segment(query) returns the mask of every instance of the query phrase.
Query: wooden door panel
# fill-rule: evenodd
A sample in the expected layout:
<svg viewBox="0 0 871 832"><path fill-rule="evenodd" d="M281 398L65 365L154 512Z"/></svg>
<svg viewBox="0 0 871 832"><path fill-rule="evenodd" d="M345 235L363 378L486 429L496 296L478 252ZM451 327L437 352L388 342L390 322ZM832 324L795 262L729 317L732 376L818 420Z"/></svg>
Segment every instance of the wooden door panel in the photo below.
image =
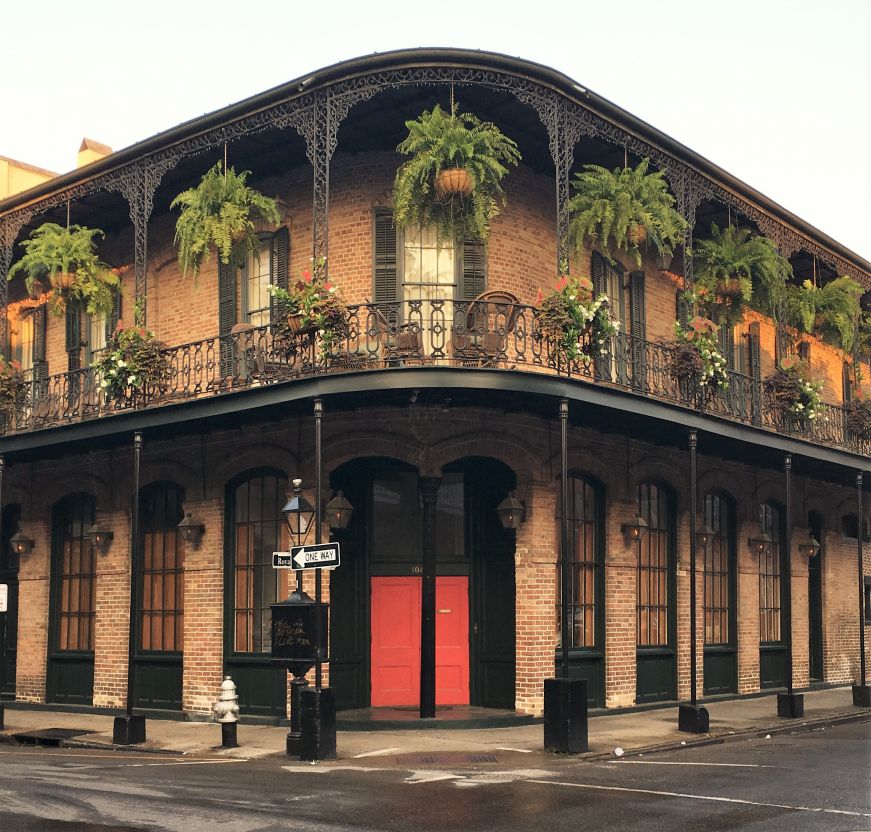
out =
<svg viewBox="0 0 871 832"><path fill-rule="evenodd" d="M468 577L436 577L436 705L460 705L469 704L469 624Z"/></svg>
<svg viewBox="0 0 871 832"><path fill-rule="evenodd" d="M372 707L415 705L419 703L420 672L420 646L421 600L420 579L413 577L372 577L371 582L371 703Z"/></svg>

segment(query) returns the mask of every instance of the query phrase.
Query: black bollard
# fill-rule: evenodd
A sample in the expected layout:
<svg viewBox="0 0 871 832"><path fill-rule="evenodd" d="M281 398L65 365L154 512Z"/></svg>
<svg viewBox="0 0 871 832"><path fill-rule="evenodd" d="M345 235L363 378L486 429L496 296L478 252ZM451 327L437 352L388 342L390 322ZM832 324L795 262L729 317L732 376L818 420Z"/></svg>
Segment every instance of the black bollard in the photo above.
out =
<svg viewBox="0 0 871 832"><path fill-rule="evenodd" d="M574 754L588 752L587 680L583 679L552 678L544 680L544 740L545 750L559 753Z"/></svg>
<svg viewBox="0 0 871 832"><path fill-rule="evenodd" d="M336 759L336 714L334 693L330 688L305 688L300 692L301 716L300 760L312 762L323 760Z"/></svg>

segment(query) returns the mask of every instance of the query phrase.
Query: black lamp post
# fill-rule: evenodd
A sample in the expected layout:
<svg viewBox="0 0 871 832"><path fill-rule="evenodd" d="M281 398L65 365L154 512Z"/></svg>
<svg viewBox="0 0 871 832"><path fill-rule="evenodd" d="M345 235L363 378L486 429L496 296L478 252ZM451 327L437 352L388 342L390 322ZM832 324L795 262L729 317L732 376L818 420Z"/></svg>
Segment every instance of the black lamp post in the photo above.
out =
<svg viewBox="0 0 871 832"><path fill-rule="evenodd" d="M782 577L785 589L783 597L785 602L782 615L786 623L787 671L787 693L777 695L777 713L779 717L790 718L799 718L803 716L803 694L796 694L793 689L793 643L791 610L792 606L792 576L791 572L792 546L791 478L792 462L791 454L787 454L784 461L785 481L785 513L786 517L785 530L785 548L787 555L786 572Z"/></svg>
<svg viewBox="0 0 871 832"><path fill-rule="evenodd" d="M856 475L857 498L857 516L858 520L857 539L858 567L859 601L859 646L860 654L859 669L860 673L858 684L852 686L853 706L871 708L871 686L867 685L866 672L865 645L865 632L864 585L863 552L864 519L863 498L863 474L860 470Z"/></svg>

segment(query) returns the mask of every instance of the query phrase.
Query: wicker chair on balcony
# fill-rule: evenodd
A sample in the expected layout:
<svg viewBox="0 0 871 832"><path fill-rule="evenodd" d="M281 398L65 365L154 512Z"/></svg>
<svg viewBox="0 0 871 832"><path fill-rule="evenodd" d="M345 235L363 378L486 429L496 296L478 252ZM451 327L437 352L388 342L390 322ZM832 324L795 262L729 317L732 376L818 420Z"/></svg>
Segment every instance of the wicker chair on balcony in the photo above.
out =
<svg viewBox="0 0 871 832"><path fill-rule="evenodd" d="M451 338L451 354L454 360L463 366L478 367L497 367L506 363L507 355L508 337L514 330L520 310L520 300L513 294L503 290L490 290L479 295L469 303L461 326L455 328Z"/></svg>
<svg viewBox="0 0 871 832"><path fill-rule="evenodd" d="M361 309L361 314L367 314L371 315L370 325L376 332L381 348L382 360L385 366L401 366L411 364L422 364L425 360L422 335L419 326L411 324L391 324L387 317L379 307L372 305L370 301L366 299L367 307Z"/></svg>

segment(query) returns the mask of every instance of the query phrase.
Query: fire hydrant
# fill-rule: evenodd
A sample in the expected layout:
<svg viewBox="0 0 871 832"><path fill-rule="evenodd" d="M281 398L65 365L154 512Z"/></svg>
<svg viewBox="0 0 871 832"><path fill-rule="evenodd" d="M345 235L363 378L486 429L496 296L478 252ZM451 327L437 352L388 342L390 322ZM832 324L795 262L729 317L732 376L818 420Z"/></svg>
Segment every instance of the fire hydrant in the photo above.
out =
<svg viewBox="0 0 871 832"><path fill-rule="evenodd" d="M237 726L239 710L237 689L230 676L226 675L221 685L218 699L214 705L214 712L215 720L222 725L222 747L229 748L238 748L237 735Z"/></svg>

